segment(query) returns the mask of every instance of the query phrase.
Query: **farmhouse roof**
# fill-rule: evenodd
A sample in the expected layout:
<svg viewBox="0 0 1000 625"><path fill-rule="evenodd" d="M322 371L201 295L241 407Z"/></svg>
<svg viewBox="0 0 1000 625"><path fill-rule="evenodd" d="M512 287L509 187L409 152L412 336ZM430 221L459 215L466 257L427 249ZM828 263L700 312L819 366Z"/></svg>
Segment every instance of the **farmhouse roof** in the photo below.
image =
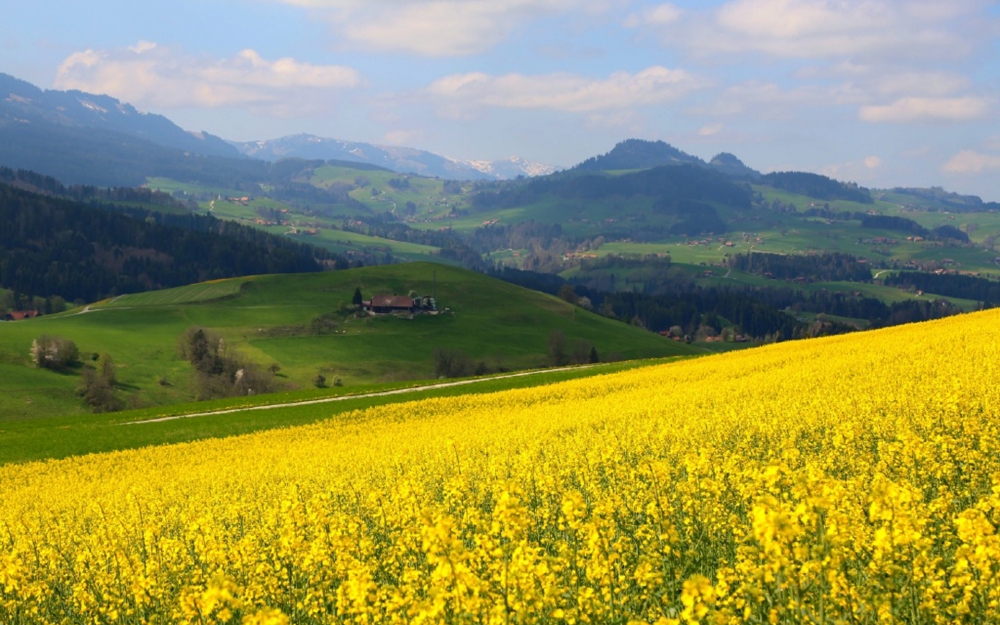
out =
<svg viewBox="0 0 1000 625"><path fill-rule="evenodd" d="M413 299L407 296L393 295L383 295L379 296L373 296L371 302L371 307L384 308L412 308L414 304Z"/></svg>

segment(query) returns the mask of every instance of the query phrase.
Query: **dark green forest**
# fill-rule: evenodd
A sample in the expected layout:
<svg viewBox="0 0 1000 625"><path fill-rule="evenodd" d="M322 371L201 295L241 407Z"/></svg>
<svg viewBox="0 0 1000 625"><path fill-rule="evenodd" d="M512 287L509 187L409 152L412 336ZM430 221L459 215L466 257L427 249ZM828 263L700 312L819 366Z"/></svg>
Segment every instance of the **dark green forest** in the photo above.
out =
<svg viewBox="0 0 1000 625"><path fill-rule="evenodd" d="M71 200L37 194L0 183L0 262L0 286L19 292L39 296L59 295L70 301L93 301L119 294L184 285L206 280L257 274L319 271L325 266L348 267L347 261L326 252L248 227L208 216L163 213L116 205L93 203L86 205Z"/></svg>
<svg viewBox="0 0 1000 625"><path fill-rule="evenodd" d="M950 297L966 299L995 304L1000 303L1000 282L974 276L948 273L901 272L887 277L884 284L935 293Z"/></svg>
<svg viewBox="0 0 1000 625"><path fill-rule="evenodd" d="M808 282L847 281L860 282L872 282L871 265L849 254L837 253L794 255L788 255L758 252L747 254L736 254L727 261L730 267L751 273L781 280L796 280Z"/></svg>
<svg viewBox="0 0 1000 625"><path fill-rule="evenodd" d="M854 183L838 181L822 175L803 172L776 172L762 176L761 182L776 188L822 200L845 200L863 203L873 203L874 201L869 190Z"/></svg>

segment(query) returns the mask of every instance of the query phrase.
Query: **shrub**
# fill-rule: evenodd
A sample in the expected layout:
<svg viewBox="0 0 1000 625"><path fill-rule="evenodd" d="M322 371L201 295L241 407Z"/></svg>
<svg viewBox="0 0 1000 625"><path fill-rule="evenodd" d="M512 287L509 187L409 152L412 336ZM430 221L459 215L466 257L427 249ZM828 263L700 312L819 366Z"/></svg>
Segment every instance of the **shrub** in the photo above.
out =
<svg viewBox="0 0 1000 625"><path fill-rule="evenodd" d="M87 364L81 375L81 384L76 393L83 398L85 402L95 413L119 411L124 407L123 402L114 394L114 388L117 383L114 360L106 353L100 356L96 369Z"/></svg>
<svg viewBox="0 0 1000 625"><path fill-rule="evenodd" d="M73 341L65 338L42 335L33 341L30 354L33 363L36 367L59 371L63 371L79 363L79 350Z"/></svg>
<svg viewBox="0 0 1000 625"><path fill-rule="evenodd" d="M252 395L273 392L278 385L274 375L263 372L258 366L227 346L223 338L203 328L193 327L185 331L178 340L178 354L193 365L195 372L195 391L197 399Z"/></svg>
<svg viewBox="0 0 1000 625"><path fill-rule="evenodd" d="M475 366L471 358L464 352L460 350L448 348L437 348L434 353L434 365L435 376L439 378L458 377L466 377L472 374Z"/></svg>

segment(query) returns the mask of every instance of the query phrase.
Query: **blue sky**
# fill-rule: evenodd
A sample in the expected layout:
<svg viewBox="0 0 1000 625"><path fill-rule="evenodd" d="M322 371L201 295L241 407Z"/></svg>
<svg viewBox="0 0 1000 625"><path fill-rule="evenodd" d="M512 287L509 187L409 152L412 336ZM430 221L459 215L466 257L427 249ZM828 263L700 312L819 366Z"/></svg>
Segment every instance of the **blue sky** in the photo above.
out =
<svg viewBox="0 0 1000 625"><path fill-rule="evenodd" d="M204 130L231 140L267 139L302 132L341 139L418 147L463 160L517 157L569 167L630 137L661 139L704 159L727 150L758 170L808 170L874 187L934 185L1000 202L1000 3L977 0L744 0L665 3L627 0L157 0L86 3L53 0L31 3L0 0L0 70L45 88L78 89L115 96L143 110L164 114L188 130Z"/></svg>

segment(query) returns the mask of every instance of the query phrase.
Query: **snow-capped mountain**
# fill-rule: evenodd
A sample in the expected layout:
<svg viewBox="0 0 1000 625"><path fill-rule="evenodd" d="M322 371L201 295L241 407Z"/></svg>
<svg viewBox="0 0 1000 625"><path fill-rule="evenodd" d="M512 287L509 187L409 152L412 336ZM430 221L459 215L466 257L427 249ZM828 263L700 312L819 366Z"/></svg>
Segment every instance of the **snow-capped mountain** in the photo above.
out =
<svg viewBox="0 0 1000 625"><path fill-rule="evenodd" d="M529 161L519 157L498 161L461 161L418 149L394 146L384 146L326 138L304 134L263 141L233 143L243 155L270 161L275 161L285 158L294 158L349 161L372 164L402 173L413 173L426 176L452 179L485 180L512 179L521 176L537 176L554 172L558 168Z"/></svg>

